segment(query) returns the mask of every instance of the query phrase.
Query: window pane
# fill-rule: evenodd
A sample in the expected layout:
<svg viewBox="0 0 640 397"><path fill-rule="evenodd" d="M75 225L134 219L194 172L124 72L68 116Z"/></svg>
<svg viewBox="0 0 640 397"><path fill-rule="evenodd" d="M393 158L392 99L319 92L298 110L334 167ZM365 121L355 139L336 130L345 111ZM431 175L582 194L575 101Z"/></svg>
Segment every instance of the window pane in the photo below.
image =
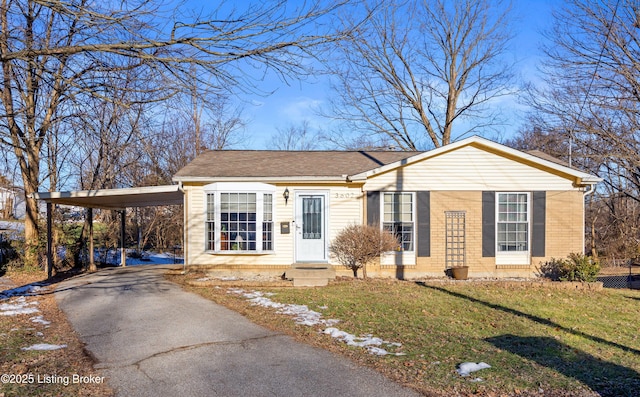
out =
<svg viewBox="0 0 640 397"><path fill-rule="evenodd" d="M410 193L384 193L383 216L383 228L389 232L396 236L402 250L409 251L413 251L413 195Z"/></svg>
<svg viewBox="0 0 640 397"><path fill-rule="evenodd" d="M206 232L205 241L205 250L215 250L215 194L210 194L210 193L206 195L206 221L205 228Z"/></svg>
<svg viewBox="0 0 640 397"><path fill-rule="evenodd" d="M247 250L251 251L256 250L256 232L257 228L256 197L256 193L220 193L220 202L221 211L220 215L221 223L221 250Z"/></svg>
<svg viewBox="0 0 640 397"><path fill-rule="evenodd" d="M265 222L268 221L272 221L273 201L273 195L271 194L264 194L263 199L263 219Z"/></svg>
<svg viewBox="0 0 640 397"><path fill-rule="evenodd" d="M525 193L503 193L498 195L498 206L497 243L499 251L511 252L512 251L528 251L528 195Z"/></svg>
<svg viewBox="0 0 640 397"><path fill-rule="evenodd" d="M383 223L383 229L388 232L394 235L397 239L400 246L401 250L406 251L413 251L413 223L408 223L397 222L395 223Z"/></svg>
<svg viewBox="0 0 640 397"><path fill-rule="evenodd" d="M303 221L303 239L321 239L323 226L322 223L322 198L316 197L303 197L302 199L303 215L302 213Z"/></svg>

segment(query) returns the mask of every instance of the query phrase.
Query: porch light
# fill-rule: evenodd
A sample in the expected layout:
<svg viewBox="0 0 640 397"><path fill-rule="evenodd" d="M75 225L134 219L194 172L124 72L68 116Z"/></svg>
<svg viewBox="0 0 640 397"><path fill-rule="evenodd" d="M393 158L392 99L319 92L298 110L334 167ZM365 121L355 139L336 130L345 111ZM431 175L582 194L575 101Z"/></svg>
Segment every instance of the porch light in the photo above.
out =
<svg viewBox="0 0 640 397"><path fill-rule="evenodd" d="M289 197L290 196L288 188L285 188L284 192L283 193L283 197L285 201L285 205L287 204Z"/></svg>

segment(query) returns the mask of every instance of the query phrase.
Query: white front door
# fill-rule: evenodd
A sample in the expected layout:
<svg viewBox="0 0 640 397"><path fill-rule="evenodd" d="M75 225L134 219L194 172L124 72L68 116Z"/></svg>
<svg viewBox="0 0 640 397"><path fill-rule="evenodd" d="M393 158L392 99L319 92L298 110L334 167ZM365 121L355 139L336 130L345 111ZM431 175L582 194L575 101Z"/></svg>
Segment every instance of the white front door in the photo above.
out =
<svg viewBox="0 0 640 397"><path fill-rule="evenodd" d="M295 221L296 245L295 249L296 253L296 262L322 262L327 261L327 220L326 216L327 212L327 194L323 192L297 192L295 199L296 212Z"/></svg>

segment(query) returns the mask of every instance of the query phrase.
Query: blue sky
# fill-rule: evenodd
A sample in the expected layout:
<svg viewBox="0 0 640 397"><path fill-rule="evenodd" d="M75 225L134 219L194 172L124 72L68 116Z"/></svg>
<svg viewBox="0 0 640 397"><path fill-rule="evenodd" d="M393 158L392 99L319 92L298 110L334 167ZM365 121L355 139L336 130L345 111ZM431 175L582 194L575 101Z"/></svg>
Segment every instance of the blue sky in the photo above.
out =
<svg viewBox="0 0 640 397"><path fill-rule="evenodd" d="M263 89L276 91L268 96L244 95L239 98L244 108L244 115L248 122L246 129L246 141L236 146L237 148L250 149L269 149L272 137L277 128L284 129L291 125L298 125L304 121L308 121L311 127L322 127L327 125L327 120L320 118L312 110L326 103L331 94L327 78L319 77L302 82L292 81L289 86L277 79L266 81L259 86ZM513 16L515 20L512 26L514 37L511 47L512 60L516 63L516 72L522 81L536 81L537 72L536 67L541 55L539 45L543 39L541 32L549 27L551 20L551 10L558 5L558 0L513 0ZM509 115L509 125L504 127L503 136L497 137L491 134L488 138L507 138L520 127L526 109L517 103L515 98L503 98L496 105L506 108Z"/></svg>

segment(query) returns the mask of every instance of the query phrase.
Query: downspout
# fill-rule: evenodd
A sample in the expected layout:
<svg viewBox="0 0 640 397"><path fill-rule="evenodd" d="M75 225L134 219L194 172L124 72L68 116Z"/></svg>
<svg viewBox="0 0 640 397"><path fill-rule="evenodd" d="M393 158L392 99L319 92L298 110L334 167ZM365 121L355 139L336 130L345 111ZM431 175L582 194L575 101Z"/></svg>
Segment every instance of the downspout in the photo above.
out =
<svg viewBox="0 0 640 397"><path fill-rule="evenodd" d="M590 189L583 193L583 197L585 197L589 195L594 193L595 191L595 185L593 184L589 184L591 185L588 185Z"/></svg>
<svg viewBox="0 0 640 397"><path fill-rule="evenodd" d="M188 237L187 233L188 211L188 199L183 186L183 182L179 180L178 184L179 188L183 193L183 241L182 245L183 255L182 253L183 259L183 269L182 274L186 274L186 267L188 255Z"/></svg>
<svg viewBox="0 0 640 397"><path fill-rule="evenodd" d="M584 192L583 193L583 216L586 216L586 197L594 193L595 191L595 184L589 184L588 186L588 190ZM586 232L585 228L586 226L584 220L583 221L583 231L582 236L583 242L582 247L583 245L583 254L586 246L586 242L585 238Z"/></svg>
<svg viewBox="0 0 640 397"><path fill-rule="evenodd" d="M126 231L126 208L120 212L120 229L121 251L121 261L120 266L125 267L126 267L126 251L125 247Z"/></svg>

